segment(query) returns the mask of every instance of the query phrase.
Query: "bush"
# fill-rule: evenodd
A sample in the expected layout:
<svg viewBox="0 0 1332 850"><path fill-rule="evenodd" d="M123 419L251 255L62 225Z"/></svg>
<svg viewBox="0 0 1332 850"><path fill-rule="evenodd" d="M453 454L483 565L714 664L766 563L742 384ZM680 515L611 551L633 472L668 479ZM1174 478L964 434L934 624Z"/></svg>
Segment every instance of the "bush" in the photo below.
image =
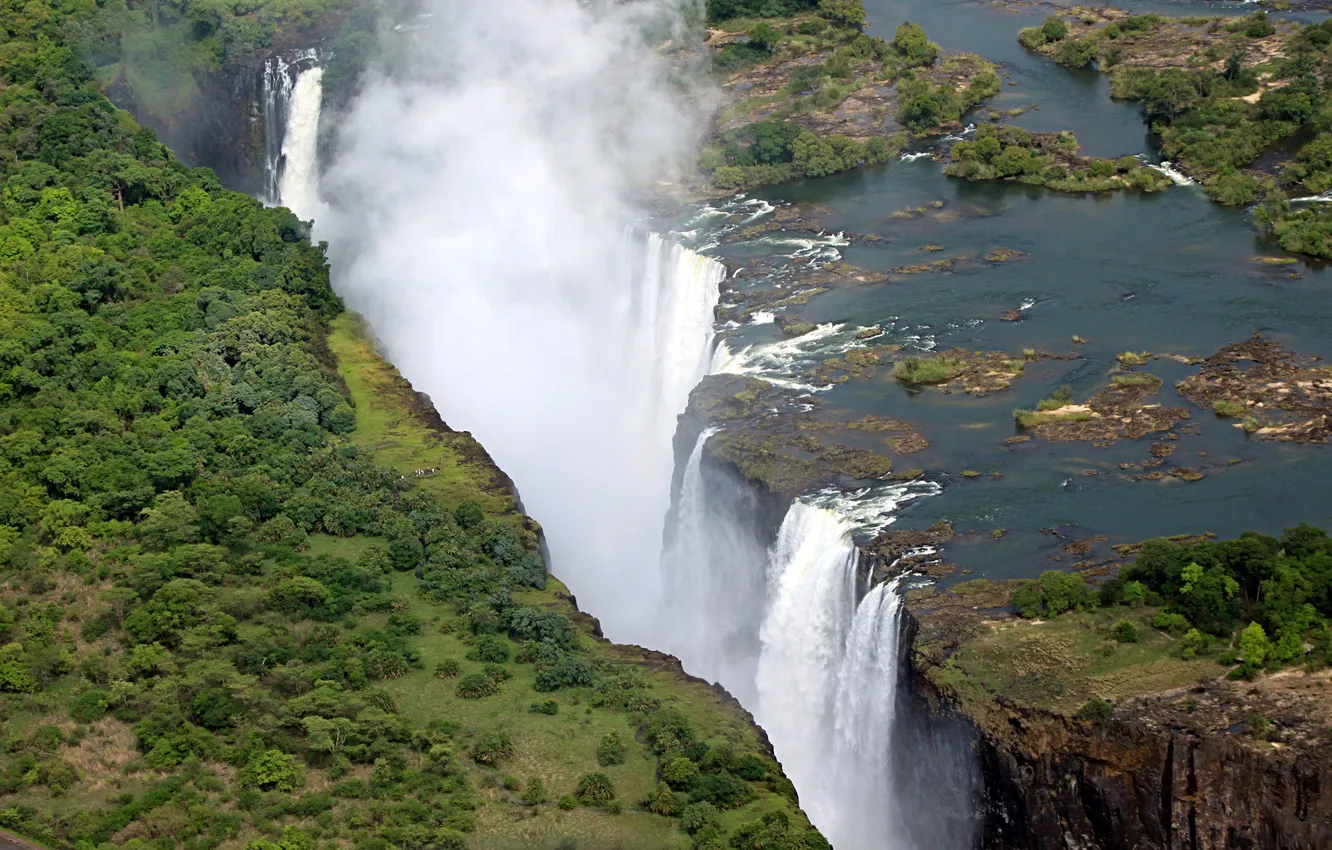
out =
<svg viewBox="0 0 1332 850"><path fill-rule="evenodd" d="M1195 628L1191 628L1181 638L1176 648L1177 655L1184 660L1191 660L1201 653L1207 651L1211 642L1210 638Z"/></svg>
<svg viewBox="0 0 1332 850"><path fill-rule="evenodd" d="M890 47L906 67L924 67L933 65L940 52L939 46L929 41L921 25L905 22L896 27L894 39L890 43Z"/></svg>
<svg viewBox="0 0 1332 850"><path fill-rule="evenodd" d="M571 687L590 687L594 681L593 669L588 662L580 658L570 656L553 665L543 667L538 671L535 682L535 689L540 692L549 692Z"/></svg>
<svg viewBox="0 0 1332 850"><path fill-rule="evenodd" d="M1275 28L1268 19L1268 13L1264 10L1259 10L1250 17L1244 31L1245 35L1252 38L1262 38L1275 34Z"/></svg>
<svg viewBox="0 0 1332 850"><path fill-rule="evenodd" d="M768 777L768 766L761 757L751 754L747 754L740 759L737 765L736 772L740 777L748 781L762 781Z"/></svg>
<svg viewBox="0 0 1332 850"><path fill-rule="evenodd" d="M615 798L615 792L612 782L606 774L597 772L583 775L579 780L575 797L581 803L588 806L604 806Z"/></svg>
<svg viewBox="0 0 1332 850"><path fill-rule="evenodd" d="M650 811L661 816L671 816L679 812L680 800L665 783L660 783L646 798L643 805Z"/></svg>
<svg viewBox="0 0 1332 850"><path fill-rule="evenodd" d="M1219 400L1213 403L1213 409L1217 416L1229 418L1235 418L1243 416L1247 410L1247 406L1240 402L1228 400Z"/></svg>
<svg viewBox="0 0 1332 850"><path fill-rule="evenodd" d="M514 751L510 736L503 730L493 730L483 734L473 745L471 752L472 759L479 764L494 767L513 756Z"/></svg>
<svg viewBox="0 0 1332 850"><path fill-rule="evenodd" d="M618 732L612 731L603 737L597 748L597 757L599 765L605 767L613 765L623 764L626 760L627 747Z"/></svg>
<svg viewBox="0 0 1332 850"><path fill-rule="evenodd" d="M1018 41L1025 48L1029 50L1034 50L1048 43L1049 39L1045 32L1043 27L1032 27L1021 29L1018 35Z"/></svg>
<svg viewBox="0 0 1332 850"><path fill-rule="evenodd" d="M501 689L500 684L491 677L483 673L472 673L459 679L456 688L457 695L464 699L479 699L498 694Z"/></svg>
<svg viewBox="0 0 1332 850"><path fill-rule="evenodd" d="M1113 714L1113 704L1106 700L1100 699L1093 699L1088 701L1076 712L1075 717L1081 720L1096 722L1103 722L1109 719Z"/></svg>
<svg viewBox="0 0 1332 850"><path fill-rule="evenodd" d="M1050 15L1044 22L1040 28L1042 33L1048 41L1058 41L1063 39L1068 33L1068 25L1063 18L1055 15Z"/></svg>
<svg viewBox="0 0 1332 850"><path fill-rule="evenodd" d="M1177 613L1163 613L1156 616L1151 623L1153 627L1175 635L1183 634L1192 628L1187 618Z"/></svg>
<svg viewBox="0 0 1332 850"><path fill-rule="evenodd" d="M545 802L548 798L544 783L541 778L532 778L529 782L526 789L523 793L521 799L528 805L534 806Z"/></svg>
<svg viewBox="0 0 1332 850"><path fill-rule="evenodd" d="M459 675L461 668L459 662L455 659L445 659L437 664L435 670L434 674L438 679L455 678Z"/></svg>
<svg viewBox="0 0 1332 850"><path fill-rule="evenodd" d="M748 783L737 777L727 773L700 774L691 785L690 794L692 802L709 802L722 810L737 808L750 802L756 795Z"/></svg>
<svg viewBox="0 0 1332 850"><path fill-rule="evenodd" d="M663 779L675 790L688 790L700 774L700 771L697 764L687 757L675 757L664 763L661 770Z"/></svg>
<svg viewBox="0 0 1332 850"><path fill-rule="evenodd" d="M242 785L271 791L290 792L304 783L304 770L295 760L293 756L276 749L267 749L255 753L248 762L240 777Z"/></svg>
<svg viewBox="0 0 1332 850"><path fill-rule="evenodd" d="M552 716L557 715L559 711L559 703L552 699L546 699L532 702L529 708L529 712Z"/></svg>
<svg viewBox="0 0 1332 850"><path fill-rule="evenodd" d="M559 809L567 811L576 808L577 802L573 796L569 795L564 795L559 798L557 805Z"/></svg>
<svg viewBox="0 0 1332 850"><path fill-rule="evenodd" d="M705 801L692 803L685 807L681 815L681 827L691 834L720 825L720 812L713 804Z"/></svg>
<svg viewBox="0 0 1332 850"><path fill-rule="evenodd" d="M1140 635L1137 625L1130 621L1126 620L1122 620L1113 625L1110 631L1114 640L1121 643L1139 643Z"/></svg>
<svg viewBox="0 0 1332 850"><path fill-rule="evenodd" d="M1038 580L1027 582L1014 593L1013 603L1023 618L1053 617L1070 610L1083 610L1095 606L1096 598L1091 589L1081 577L1056 570L1046 571Z"/></svg>

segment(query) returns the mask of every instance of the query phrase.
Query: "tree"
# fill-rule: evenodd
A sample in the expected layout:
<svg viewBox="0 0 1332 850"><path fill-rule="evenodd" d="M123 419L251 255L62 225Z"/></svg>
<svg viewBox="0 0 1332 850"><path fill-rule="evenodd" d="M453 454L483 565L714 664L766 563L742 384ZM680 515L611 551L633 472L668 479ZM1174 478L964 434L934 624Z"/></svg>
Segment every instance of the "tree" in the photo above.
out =
<svg viewBox="0 0 1332 850"><path fill-rule="evenodd" d="M905 22L896 27L894 38L889 47L905 62L907 67L926 66L934 65L940 51L939 45L929 41L921 25Z"/></svg>
<svg viewBox="0 0 1332 850"><path fill-rule="evenodd" d="M180 491L168 491L158 495L155 507L144 510L141 531L146 548L155 551L163 551L172 545L197 542L200 538L200 523L198 513Z"/></svg>
<svg viewBox="0 0 1332 850"><path fill-rule="evenodd" d="M1250 677L1261 669L1273 649L1272 645L1261 625L1254 621L1241 632L1239 646L1242 662L1241 670L1246 677Z"/></svg>
<svg viewBox="0 0 1332 850"><path fill-rule="evenodd" d="M748 32L749 43L755 47L768 52L772 51L780 41L782 37L782 33L774 27L766 23L759 23Z"/></svg>
<svg viewBox="0 0 1332 850"><path fill-rule="evenodd" d="M603 773L589 773L580 777L575 796L580 803L589 806L603 806L615 799L615 790L609 777Z"/></svg>
<svg viewBox="0 0 1332 850"><path fill-rule="evenodd" d="M839 26L859 30L863 29L866 21L866 11L862 0L819 0L818 9L819 16Z"/></svg>

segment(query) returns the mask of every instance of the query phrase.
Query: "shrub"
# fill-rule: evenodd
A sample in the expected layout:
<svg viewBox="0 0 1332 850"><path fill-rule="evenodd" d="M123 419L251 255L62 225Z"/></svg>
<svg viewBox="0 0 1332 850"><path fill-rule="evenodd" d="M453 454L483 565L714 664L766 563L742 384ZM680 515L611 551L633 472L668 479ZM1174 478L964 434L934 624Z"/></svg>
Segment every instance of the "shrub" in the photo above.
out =
<svg viewBox="0 0 1332 850"><path fill-rule="evenodd" d="M461 668L459 662L455 659L445 659L437 664L435 670L434 675L438 678L455 678L459 675Z"/></svg>
<svg viewBox="0 0 1332 850"><path fill-rule="evenodd" d="M690 789L691 802L710 802L719 809L725 810L740 807L751 801L756 795L748 783L737 777L727 773L701 774L694 781Z"/></svg>
<svg viewBox="0 0 1332 850"><path fill-rule="evenodd" d="M663 764L661 772L664 780L673 788L677 790L688 790L700 773L698 765L689 758L681 756L671 759Z"/></svg>
<svg viewBox="0 0 1332 850"><path fill-rule="evenodd" d="M1029 50L1034 50L1048 43L1049 39L1045 32L1043 27L1030 27L1019 30L1018 39L1019 43L1025 48Z"/></svg>
<svg viewBox="0 0 1332 850"><path fill-rule="evenodd" d="M1042 33L1048 41L1058 41L1063 39L1068 33L1069 26L1061 17L1054 15L1050 15L1044 22L1040 28Z"/></svg>
<svg viewBox="0 0 1332 850"><path fill-rule="evenodd" d="M684 809L681 815L681 827L691 834L720 825L720 813L714 805L705 801L688 804Z"/></svg>
<svg viewBox="0 0 1332 850"><path fill-rule="evenodd" d="M1195 628L1191 628L1181 638L1176 648L1176 653L1181 659L1190 660L1208 649L1210 644L1210 638Z"/></svg>
<svg viewBox="0 0 1332 850"><path fill-rule="evenodd" d="M497 694L501 689L501 685L491 677L483 673L472 673L459 679L456 688L456 692L459 697L466 699L479 699Z"/></svg>
<svg viewBox="0 0 1332 850"><path fill-rule="evenodd" d="M471 752L472 759L477 763L494 767L513 756L513 746L509 736L504 730L492 730L483 734L473 745Z"/></svg>
<svg viewBox="0 0 1332 850"><path fill-rule="evenodd" d="M626 754L628 749L618 732L612 731L603 737L597 748L597 757L599 765L604 767L613 765L622 764L626 761Z"/></svg>
<svg viewBox="0 0 1332 850"><path fill-rule="evenodd" d="M1247 406L1241 402L1228 400L1219 400L1213 403L1213 409L1217 416L1231 418L1235 418L1243 416L1247 410Z"/></svg>
<svg viewBox="0 0 1332 850"><path fill-rule="evenodd" d="M570 687L587 687L592 685L594 681L593 669L588 662L580 658L569 656L553 665L546 666L538 671L535 683L535 689L540 692L548 692Z"/></svg>
<svg viewBox="0 0 1332 850"><path fill-rule="evenodd" d="M1111 635L1117 642L1124 643L1135 643L1139 642L1140 636L1139 629L1133 622L1126 620L1122 620L1112 626L1111 631Z"/></svg>
<svg viewBox="0 0 1332 850"><path fill-rule="evenodd" d="M529 708L529 712L553 716L558 714L559 710L559 703L552 699L546 699L532 702Z"/></svg>
<svg viewBox="0 0 1332 850"><path fill-rule="evenodd" d="M1113 704L1106 700L1100 699L1091 699L1079 708L1075 715L1077 719L1095 722L1102 722L1109 719L1113 713Z"/></svg>
<svg viewBox="0 0 1332 850"><path fill-rule="evenodd" d="M495 635L480 635L471 649L467 654L467 658L471 660L493 663L502 664L508 661L510 657L509 643L505 638Z"/></svg>
<svg viewBox="0 0 1332 850"><path fill-rule="evenodd" d="M590 806L603 806L615 798L615 792L612 782L606 774L597 772L583 775L579 780L575 797L580 803Z"/></svg>
<svg viewBox="0 0 1332 850"><path fill-rule="evenodd" d="M534 806L543 803L548 799L546 789L543 780L538 777L530 780L521 798L524 803Z"/></svg>
<svg viewBox="0 0 1332 850"><path fill-rule="evenodd" d="M243 785L264 790L287 792L293 791L304 782L304 769L296 763L293 756L276 749L268 749L257 752L251 757L242 773L241 779Z"/></svg>
<svg viewBox="0 0 1332 850"><path fill-rule="evenodd" d="M567 811L576 808L577 802L573 796L569 795L564 795L559 798L557 805L559 809Z"/></svg>
<svg viewBox="0 0 1332 850"><path fill-rule="evenodd" d="M1152 622L1152 627L1174 634L1183 634L1192 628L1187 618L1179 613L1163 613L1156 616Z"/></svg>
<svg viewBox="0 0 1332 850"><path fill-rule="evenodd" d="M891 49L902 59L906 67L934 65L940 50L939 46L929 41L921 25L905 22L896 27L894 39L890 44Z"/></svg>
<svg viewBox="0 0 1332 850"><path fill-rule="evenodd" d="M80 723L91 723L103 717L111 705L111 695L108 691L97 689L90 689L74 698L70 703L68 709L72 719Z"/></svg>
<svg viewBox="0 0 1332 850"><path fill-rule="evenodd" d="M749 781L762 781L768 777L768 766L761 757L751 754L747 754L740 759L735 772L742 778Z"/></svg>
<svg viewBox="0 0 1332 850"><path fill-rule="evenodd" d="M645 807L653 813L664 816L671 816L679 812L680 800L665 783L660 783L648 795L644 803Z"/></svg>
<svg viewBox="0 0 1332 850"><path fill-rule="evenodd" d="M1268 19L1268 13L1264 10L1259 10L1248 19L1248 23L1244 31L1245 35L1252 38L1262 38L1275 34L1275 28Z"/></svg>
<svg viewBox="0 0 1332 850"><path fill-rule="evenodd" d="M512 674L502 665L493 663L484 665L482 673L496 683L501 683L512 678Z"/></svg>
<svg viewBox="0 0 1332 850"><path fill-rule="evenodd" d="M1056 570L1045 571L1038 580L1027 582L1016 591L1013 597L1013 603L1023 618L1052 617L1070 610L1080 610L1095 606L1095 597L1091 589L1081 577Z"/></svg>

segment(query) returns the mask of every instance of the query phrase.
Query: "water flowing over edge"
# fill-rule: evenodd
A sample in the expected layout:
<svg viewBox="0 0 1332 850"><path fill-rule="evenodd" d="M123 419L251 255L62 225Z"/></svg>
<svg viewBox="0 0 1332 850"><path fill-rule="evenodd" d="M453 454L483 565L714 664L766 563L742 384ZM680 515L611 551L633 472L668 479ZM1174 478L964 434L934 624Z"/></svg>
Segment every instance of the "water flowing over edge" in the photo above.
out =
<svg viewBox="0 0 1332 850"><path fill-rule="evenodd" d="M321 207L317 168L318 132L322 103L322 83L323 69L316 65L299 72L291 89L285 131L282 142L281 166L278 181L280 202L303 219L308 220L316 217Z"/></svg>
<svg viewBox="0 0 1332 850"><path fill-rule="evenodd" d="M297 51L285 57L280 54L270 57L265 64L262 83L261 104L264 137L265 175L264 203L271 206L282 203L281 183L285 137L289 127L293 90L304 66L318 61L318 51L311 48Z"/></svg>

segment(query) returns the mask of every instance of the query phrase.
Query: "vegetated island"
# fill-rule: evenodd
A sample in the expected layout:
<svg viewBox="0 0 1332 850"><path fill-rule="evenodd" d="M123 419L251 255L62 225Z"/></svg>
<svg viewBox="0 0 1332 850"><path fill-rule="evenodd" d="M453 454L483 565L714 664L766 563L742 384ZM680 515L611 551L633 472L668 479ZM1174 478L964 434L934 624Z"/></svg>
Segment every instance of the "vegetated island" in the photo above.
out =
<svg viewBox="0 0 1332 850"><path fill-rule="evenodd" d="M1269 18L1264 10L1242 18L1169 18L1153 13L1134 15L1108 7L1077 7L1018 34L1021 44L1073 69L1092 64L1110 74L1112 97L1140 102L1165 157L1203 186L1209 198L1232 207L1262 201L1254 213L1255 224L1289 251L1332 258L1332 212L1318 202L1291 206L1289 197L1316 195L1332 188L1332 133L1329 128L1329 52L1332 48L1332 21L1306 26ZM1278 142L1298 147L1293 158L1272 164L1258 163Z"/></svg>
<svg viewBox="0 0 1332 850"><path fill-rule="evenodd" d="M1079 560L1073 573L1050 569L1035 581L974 580L943 589L928 587L908 592L907 607L914 631L912 657L919 689L938 712L962 716L978 730L989 804L998 814L986 826L1017 846L1091 846L1106 833L1138 846L1220 846L1206 836L1259 846L1324 847L1332 832L1326 813L1332 804L1332 681L1327 670L1332 649L1332 541L1320 529L1301 524L1276 538L1250 532L1227 542L1195 536L1118 547L1110 558L1094 558L1094 541L1073 541L1065 550ZM891 545L893 535L921 536L922 532L885 532L875 545ZM1114 812L1113 828L1104 821L1105 812Z"/></svg>
<svg viewBox="0 0 1332 850"><path fill-rule="evenodd" d="M223 188L209 169L190 169L93 87L91 72L64 37L100 27L101 6L34 3L0 12L5 33L0 234L0 723L0 826L57 848L245 847L249 850L308 850L317 846L469 848L500 846L553 847L584 835L635 848L726 842L815 849L829 846L804 815L763 734L740 706L660 653L611 644L544 567L538 526L522 514L513 485L469 434L457 432L378 355L366 330L331 291L324 254L295 215Z"/></svg>
<svg viewBox="0 0 1332 850"><path fill-rule="evenodd" d="M1072 132L1031 132L1018 127L985 124L978 127L974 139L955 143L949 151L949 160L944 167L944 174L973 181L1004 180L1042 186L1064 192L1097 192L1132 188L1147 192L1160 191L1174 184L1169 177L1132 156L1115 159L1078 156L1080 145Z"/></svg>
<svg viewBox="0 0 1332 850"><path fill-rule="evenodd" d="M895 158L914 136L959 130L963 111L1000 92L1001 83L993 65L975 54L943 54L918 24L901 23L891 41L863 33L866 12L861 0L709 0L707 7L711 64L728 102L714 120L714 140L699 159L700 171L715 190L731 190L803 177L819 177Z"/></svg>

